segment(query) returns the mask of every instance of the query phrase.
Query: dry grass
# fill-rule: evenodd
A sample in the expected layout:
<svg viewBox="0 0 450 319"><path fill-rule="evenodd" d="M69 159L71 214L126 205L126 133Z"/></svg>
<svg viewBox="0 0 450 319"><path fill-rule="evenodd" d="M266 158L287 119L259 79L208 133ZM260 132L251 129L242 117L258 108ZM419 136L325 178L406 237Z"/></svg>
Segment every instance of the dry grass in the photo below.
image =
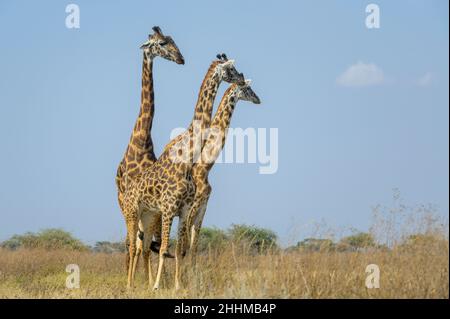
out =
<svg viewBox="0 0 450 319"><path fill-rule="evenodd" d="M175 293L173 289L173 260L167 263L166 272L161 289L156 292L147 290L141 264L136 282L137 286L131 293L125 290L126 279L123 254L109 254L67 251L23 250L14 251L0 250L0 298L449 298L449 252L448 239L440 239L414 245L407 248L366 252L279 252L252 256L239 253L230 246L224 250L200 256L195 271L185 264L184 289ZM376 264L381 268L380 289L366 289L365 284L366 275L365 270L368 264ZM65 269L68 264L79 264L81 274L80 289L66 289L65 282L67 275Z"/></svg>
<svg viewBox="0 0 450 319"><path fill-rule="evenodd" d="M397 192L394 197L394 207L388 208L379 206L375 208L371 232L378 244L359 251L341 251L337 249L323 249L315 252L295 249L275 250L262 254L250 254L247 246L241 242L227 241L199 256L196 267L191 267L187 261L184 265L182 290L174 292L174 261L168 259L160 290L155 292L147 289L141 264L136 279L136 288L129 293L126 289L125 259L122 253L109 254L67 250L20 249L16 251L0 249L0 298L444 298L449 299L449 247L448 220L443 220L431 206L410 207L403 204ZM365 283L367 275L365 271L368 264L377 264L380 270L380 289L367 289ZM65 271L67 264L77 264L80 269L80 289L67 289L65 283L68 275ZM326 234L315 234L315 238L331 237ZM157 265L156 254L153 258L154 271Z"/></svg>

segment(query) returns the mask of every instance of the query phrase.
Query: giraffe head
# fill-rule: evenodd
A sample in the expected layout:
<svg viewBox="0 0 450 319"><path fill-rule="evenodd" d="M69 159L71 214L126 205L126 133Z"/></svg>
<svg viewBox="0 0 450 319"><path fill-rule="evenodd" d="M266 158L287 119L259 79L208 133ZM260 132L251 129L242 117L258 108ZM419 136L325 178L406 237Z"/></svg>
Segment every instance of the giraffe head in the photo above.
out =
<svg viewBox="0 0 450 319"><path fill-rule="evenodd" d="M144 51L144 53L149 61L158 56L163 58L177 63L178 64L184 64L184 59L173 39L169 36L164 35L159 27L156 26L152 28L154 33L149 35L147 40L141 47Z"/></svg>
<svg viewBox="0 0 450 319"><path fill-rule="evenodd" d="M235 67L234 64L234 60L229 60L224 53L216 55L218 59L217 61L215 73L219 76L219 78L224 81L230 83L239 83L243 84L244 82L244 76L243 74L238 72Z"/></svg>
<svg viewBox="0 0 450 319"><path fill-rule="evenodd" d="M248 79L247 78L244 82L244 84L240 84L236 85L236 95L238 100L242 100L251 102L255 104L259 104L261 103L259 98L253 90L250 85L252 80Z"/></svg>

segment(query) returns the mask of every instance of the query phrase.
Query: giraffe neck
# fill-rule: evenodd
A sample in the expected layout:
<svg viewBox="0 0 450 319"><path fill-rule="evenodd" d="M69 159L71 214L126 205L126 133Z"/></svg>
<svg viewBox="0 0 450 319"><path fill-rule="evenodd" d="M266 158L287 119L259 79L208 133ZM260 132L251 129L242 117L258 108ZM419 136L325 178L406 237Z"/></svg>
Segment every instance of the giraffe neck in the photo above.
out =
<svg viewBox="0 0 450 319"><path fill-rule="evenodd" d="M220 78L216 71L217 62L213 62L210 66L205 76L200 89L196 105L195 107L194 116L188 130L191 131L194 129L194 125L200 125L199 129L200 128L203 132L205 128L209 127L211 120L213 106L216 95L221 82Z"/></svg>
<svg viewBox="0 0 450 319"><path fill-rule="evenodd" d="M203 133L207 127L209 127L211 120L211 115L214 102L221 79L219 75L216 71L217 61L215 61L210 66L201 85L194 113L194 117L187 130L169 142L166 146L163 153L159 159L159 161L164 161L168 159L172 162L174 161L186 163L186 169L192 168L193 163L200 154L203 144ZM184 149L182 151L178 152L179 147Z"/></svg>
<svg viewBox="0 0 450 319"><path fill-rule="evenodd" d="M236 92L237 84L232 84L226 91L220 103L209 128L208 136L203 147L200 160L195 165L203 166L208 171L211 169L224 146L226 139L227 131L230 125L231 120L236 104L238 100Z"/></svg>
<svg viewBox="0 0 450 319"><path fill-rule="evenodd" d="M150 155L150 158L155 159L153 144L151 136L151 131L154 113L154 101L153 78L153 59L148 59L144 52L144 55L142 69L142 78L141 101L140 111L134 127L130 141L130 143L134 148L137 153L146 153Z"/></svg>

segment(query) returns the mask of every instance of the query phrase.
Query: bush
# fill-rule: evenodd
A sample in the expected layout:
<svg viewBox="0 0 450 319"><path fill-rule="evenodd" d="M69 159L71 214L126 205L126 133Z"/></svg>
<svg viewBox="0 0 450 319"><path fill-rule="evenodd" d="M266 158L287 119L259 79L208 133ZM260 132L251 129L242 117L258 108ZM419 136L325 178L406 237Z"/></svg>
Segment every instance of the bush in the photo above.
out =
<svg viewBox="0 0 450 319"><path fill-rule="evenodd" d="M357 234L345 237L341 239L337 246L338 250L343 251L354 251L363 250L369 248L374 248L378 247L372 235L367 233L359 232Z"/></svg>
<svg viewBox="0 0 450 319"><path fill-rule="evenodd" d="M93 247L93 251L99 253L123 253L127 251L126 244L123 242L116 242L102 241L98 241L100 242L96 242L95 246Z"/></svg>
<svg viewBox="0 0 450 319"><path fill-rule="evenodd" d="M410 252L422 249L422 250L427 251L437 251L448 250L448 240L444 237L439 234L414 234L409 236L399 245L395 248L401 251L408 251Z"/></svg>
<svg viewBox="0 0 450 319"><path fill-rule="evenodd" d="M272 231L268 229L261 228L254 226L248 226L244 224L236 225L234 223L228 231L229 236L232 241L239 243L248 244L252 250L258 252L262 252L272 248L277 248L276 239L277 241L277 235Z"/></svg>
<svg viewBox="0 0 450 319"><path fill-rule="evenodd" d="M201 228L198 243L198 251L206 251L209 249L217 249L222 247L222 245L226 244L228 240L228 237L225 231L219 229L215 227L210 228L208 227Z"/></svg>
<svg viewBox="0 0 450 319"><path fill-rule="evenodd" d="M333 251L335 248L335 244L332 240L328 239L307 238L297 244L296 248L301 250L304 251L314 252L323 251Z"/></svg>
<svg viewBox="0 0 450 319"><path fill-rule="evenodd" d="M83 251L90 248L81 242L81 241L74 237L70 233L60 229L46 229L36 233L28 232L22 235L14 235L8 240L1 243L1 247L12 250L15 250L19 248L24 248L31 249L35 248L52 249L66 249Z"/></svg>

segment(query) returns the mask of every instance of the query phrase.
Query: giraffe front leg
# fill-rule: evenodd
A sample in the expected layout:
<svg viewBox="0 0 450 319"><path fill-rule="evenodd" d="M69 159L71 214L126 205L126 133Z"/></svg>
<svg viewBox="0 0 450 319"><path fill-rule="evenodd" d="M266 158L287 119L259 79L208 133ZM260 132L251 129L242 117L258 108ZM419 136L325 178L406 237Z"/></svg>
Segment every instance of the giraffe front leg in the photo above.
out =
<svg viewBox="0 0 450 319"><path fill-rule="evenodd" d="M136 240L136 246L135 263L134 261L135 266L133 267L137 267L137 265L139 262L140 257L143 252L144 248L144 240L143 242L144 236L144 232L140 229L142 229L140 223L138 224L138 228ZM136 271L135 269L134 272Z"/></svg>
<svg viewBox="0 0 450 319"><path fill-rule="evenodd" d="M128 232L125 241L126 252L125 253L126 260L125 261L126 271L128 275L129 267L130 254L129 251L129 239Z"/></svg>
<svg viewBox="0 0 450 319"><path fill-rule="evenodd" d="M134 218L130 217L127 221L127 230L129 241L129 263L128 272L127 289L129 289L133 288L134 282L135 269L137 260L136 259L136 242L138 227L137 221Z"/></svg>
<svg viewBox="0 0 450 319"><path fill-rule="evenodd" d="M151 248L152 238L154 234L156 228L161 230L161 218L160 214L156 213L152 213L150 214L146 214L144 219L142 220L145 225L144 248L143 256L145 256L144 261L145 270L148 283L148 288L150 289L154 283L153 281L151 253Z"/></svg>
<svg viewBox="0 0 450 319"><path fill-rule="evenodd" d="M142 253L143 259L143 267L146 278L147 281L149 285L153 285L153 278L151 270L151 264L150 247L150 243L151 241L149 237L150 237L148 232L146 232L144 237L143 244L143 249Z"/></svg>
<svg viewBox="0 0 450 319"><path fill-rule="evenodd" d="M156 279L153 288L155 290L159 289L159 285L163 268L164 266L164 261L168 254L169 256L168 250L170 231L171 226L176 212L176 210L167 210L162 212L162 218L161 245L159 255L159 261Z"/></svg>
<svg viewBox="0 0 450 319"><path fill-rule="evenodd" d="M211 191L211 187L207 181L196 195L194 202L196 203L195 210L196 211L192 211L192 220L189 226L190 228L189 230L191 235L190 242L190 249L191 253L190 258L192 264L195 264L198 247L198 241L202 224L206 210L207 205Z"/></svg>
<svg viewBox="0 0 450 319"><path fill-rule="evenodd" d="M196 216L195 220L194 220L190 230L191 234L190 249L190 259L192 264L195 264L198 250L198 242L203 219L206 211L207 202L203 202L198 206L200 206L196 214Z"/></svg>
<svg viewBox="0 0 450 319"><path fill-rule="evenodd" d="M194 232L190 232L193 226L198 215L199 208L201 203L199 199L200 198L195 197L193 202L190 208L186 218L186 231L185 242L183 242L183 254L182 252L183 257L185 256L188 244L186 243L191 243L194 238L196 234ZM190 250L192 247L192 245L190 245Z"/></svg>
<svg viewBox="0 0 450 319"><path fill-rule="evenodd" d="M175 262L176 266L175 273L175 290L179 290L181 286L181 263L184 256L186 244L187 230L188 229L187 224L187 220L186 216L189 211L185 210L180 214L178 226L177 242L176 246L175 257Z"/></svg>

